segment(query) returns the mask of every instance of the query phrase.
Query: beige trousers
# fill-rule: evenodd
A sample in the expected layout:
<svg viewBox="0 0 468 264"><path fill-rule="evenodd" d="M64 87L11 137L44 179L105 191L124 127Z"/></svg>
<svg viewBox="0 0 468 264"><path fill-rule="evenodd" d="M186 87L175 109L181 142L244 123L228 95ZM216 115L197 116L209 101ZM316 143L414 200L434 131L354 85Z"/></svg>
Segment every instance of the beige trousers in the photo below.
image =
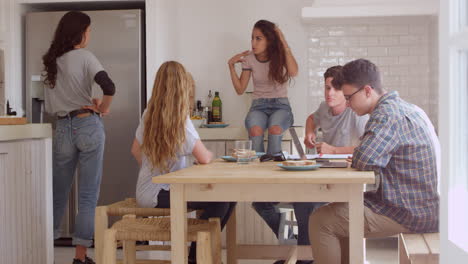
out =
<svg viewBox="0 0 468 264"><path fill-rule="evenodd" d="M331 203L316 210L309 218L309 236L312 248L314 259L314 264L345 264L349 263L349 222L348 203ZM371 209L364 207L364 236L367 238L387 237L396 234L410 232L407 229L393 220L385 216L374 213Z"/></svg>

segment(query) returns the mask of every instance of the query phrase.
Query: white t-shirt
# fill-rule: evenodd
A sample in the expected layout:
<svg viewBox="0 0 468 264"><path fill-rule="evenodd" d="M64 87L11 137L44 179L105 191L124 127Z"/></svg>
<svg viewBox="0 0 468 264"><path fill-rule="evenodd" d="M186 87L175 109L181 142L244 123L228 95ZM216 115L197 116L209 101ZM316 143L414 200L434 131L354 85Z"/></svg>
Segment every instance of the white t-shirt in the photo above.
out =
<svg viewBox="0 0 468 264"><path fill-rule="evenodd" d="M153 166L148 160L145 154L142 151L142 164L139 172L136 190L136 197L138 205L142 207L152 208L156 207L158 202L157 199L160 190L169 190L169 184L158 184L152 183L152 177L161 175L161 172L156 167L153 171ZM186 137L181 150L177 155L177 161L170 163L169 171L171 172L179 170L190 166L188 157L192 154L196 141L199 140L199 135L188 116L185 125ZM140 123L136 131L136 138L141 147L143 140L145 111L140 121Z"/></svg>
<svg viewBox="0 0 468 264"><path fill-rule="evenodd" d="M360 143L360 138L363 134L365 130L365 126L369 118L369 115L359 116L348 107L340 115L333 115L330 107L324 102L322 102L317 110L313 114L314 126L322 128L323 138L323 142L333 146L339 147L356 146Z"/></svg>

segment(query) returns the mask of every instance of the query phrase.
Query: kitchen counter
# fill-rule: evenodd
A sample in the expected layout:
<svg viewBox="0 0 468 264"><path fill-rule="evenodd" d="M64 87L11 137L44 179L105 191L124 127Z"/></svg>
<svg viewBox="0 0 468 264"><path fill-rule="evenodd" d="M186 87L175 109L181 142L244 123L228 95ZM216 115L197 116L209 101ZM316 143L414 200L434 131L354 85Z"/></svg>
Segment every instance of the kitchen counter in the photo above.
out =
<svg viewBox="0 0 468 264"><path fill-rule="evenodd" d="M0 200L5 202L0 218L0 222L4 227L0 239L0 245L12 245L8 246L0 246L0 255L10 263L29 263L33 258L37 263L52 264L54 260L53 247L53 218L52 149L52 128L50 124L27 124L23 125L0 125ZM22 245L33 250L11 250L14 245Z"/></svg>
<svg viewBox="0 0 468 264"><path fill-rule="evenodd" d="M29 139L48 138L52 138L52 129L51 124L27 124L23 125L0 125L0 141L7 141L18 140Z"/></svg>
<svg viewBox="0 0 468 264"><path fill-rule="evenodd" d="M228 127L224 128L197 128L201 140L237 140L248 139L248 134L246 128L242 127ZM304 127L296 127L296 131L299 138L304 138ZM283 136L283 140L292 140L288 129ZM268 139L267 131L264 138Z"/></svg>

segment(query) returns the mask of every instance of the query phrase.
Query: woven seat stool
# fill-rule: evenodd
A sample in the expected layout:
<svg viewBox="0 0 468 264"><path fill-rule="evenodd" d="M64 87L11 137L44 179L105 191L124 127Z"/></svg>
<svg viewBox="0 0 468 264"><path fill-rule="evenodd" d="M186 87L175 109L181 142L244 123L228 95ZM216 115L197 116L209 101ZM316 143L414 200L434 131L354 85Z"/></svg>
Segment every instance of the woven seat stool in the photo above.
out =
<svg viewBox="0 0 468 264"><path fill-rule="evenodd" d="M136 250L135 241L171 241L170 224L170 218L166 217L154 218L136 218L135 215L126 215L122 220L118 221L109 229L105 230L104 235L104 245L102 255L104 264L116 264L116 251L117 241L122 241L124 254L123 264L136 264ZM210 264L221 264L221 229L219 219L215 218L204 220L189 218L187 231L188 235L188 241L197 242L197 263ZM143 260L138 263L171 263L167 261L157 261Z"/></svg>
<svg viewBox="0 0 468 264"><path fill-rule="evenodd" d="M128 198L126 199L109 205L101 206L97 206L95 213L95 239L94 243L95 247L95 259L97 264L102 264L102 258L103 240L104 232L109 226L109 216L117 216L132 215L144 217L153 216L170 216L170 209L166 208L143 208L138 206L135 198ZM138 246L136 250L170 250L170 246L156 245L150 246Z"/></svg>

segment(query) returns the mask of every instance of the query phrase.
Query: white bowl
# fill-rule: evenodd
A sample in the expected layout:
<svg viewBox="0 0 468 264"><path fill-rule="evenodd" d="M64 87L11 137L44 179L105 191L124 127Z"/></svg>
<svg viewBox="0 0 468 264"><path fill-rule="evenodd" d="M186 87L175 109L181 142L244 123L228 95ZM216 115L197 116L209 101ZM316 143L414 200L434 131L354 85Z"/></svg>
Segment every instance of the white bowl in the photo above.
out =
<svg viewBox="0 0 468 264"><path fill-rule="evenodd" d="M202 127L200 126L204 123L205 119L193 119L191 120L195 128L197 128Z"/></svg>

